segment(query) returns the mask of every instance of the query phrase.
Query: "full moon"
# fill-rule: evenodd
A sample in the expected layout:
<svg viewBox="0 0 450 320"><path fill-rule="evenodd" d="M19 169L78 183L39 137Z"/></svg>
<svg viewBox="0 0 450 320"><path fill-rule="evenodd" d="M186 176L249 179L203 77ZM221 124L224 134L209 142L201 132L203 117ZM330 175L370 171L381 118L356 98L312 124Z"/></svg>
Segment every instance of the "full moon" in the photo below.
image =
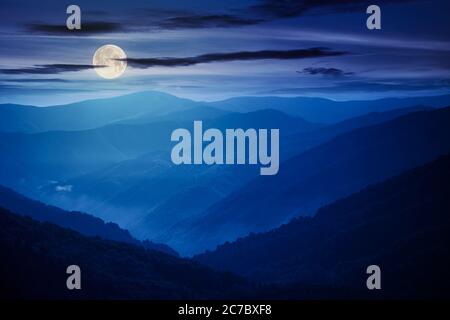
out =
<svg viewBox="0 0 450 320"><path fill-rule="evenodd" d="M115 45L107 44L97 49L93 57L93 66L99 66L95 70L98 75L104 78L109 79L113 79L121 76L124 72L127 66L127 62L124 60L116 60L119 59L126 59L126 55L124 51L119 47Z"/></svg>

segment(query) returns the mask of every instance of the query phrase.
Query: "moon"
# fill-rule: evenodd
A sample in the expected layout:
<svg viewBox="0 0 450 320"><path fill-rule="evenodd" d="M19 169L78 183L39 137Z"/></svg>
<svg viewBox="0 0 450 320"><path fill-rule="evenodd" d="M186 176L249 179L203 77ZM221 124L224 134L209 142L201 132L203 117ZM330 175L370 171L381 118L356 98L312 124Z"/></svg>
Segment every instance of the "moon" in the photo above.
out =
<svg viewBox="0 0 450 320"><path fill-rule="evenodd" d="M92 62L93 66L99 66L94 69L98 75L104 78L109 79L113 79L117 78L123 74L127 66L127 62L124 60L116 60L119 59L126 59L126 55L124 51L119 47L111 44L107 44L102 46L95 51Z"/></svg>

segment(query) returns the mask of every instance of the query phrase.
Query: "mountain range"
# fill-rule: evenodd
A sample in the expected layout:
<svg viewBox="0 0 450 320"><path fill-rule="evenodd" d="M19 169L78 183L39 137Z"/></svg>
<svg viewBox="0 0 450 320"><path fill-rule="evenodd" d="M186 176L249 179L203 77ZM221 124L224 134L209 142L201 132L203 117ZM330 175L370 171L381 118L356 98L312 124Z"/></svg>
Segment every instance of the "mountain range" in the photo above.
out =
<svg viewBox="0 0 450 320"><path fill-rule="evenodd" d="M390 98L367 101L335 101L321 98L303 97L272 97L268 96L258 97L237 97L211 103L213 107L231 112L248 112L257 110L274 108L275 105L277 110L293 116L300 117L310 122L323 123L335 123L374 112L382 112L389 111L401 108L417 106L440 107L444 107L450 105L450 95L444 95L440 96L420 97L398 98Z"/></svg>
<svg viewBox="0 0 450 320"><path fill-rule="evenodd" d="M47 222L39 222L23 215L12 213L0 207L0 256L2 261L9 261L1 264L0 297L10 299L211 299L225 298L244 299L405 298L447 298L450 284L445 275L450 265L448 257L450 203L447 194L450 179L450 156L447 155L427 164L372 186L320 209L316 217L302 217L267 233L255 234L221 246L213 252L207 252L191 260L182 259L140 246L82 235ZM370 292L365 287L367 265L379 265L382 271L382 290ZM75 264L81 267L82 290L66 290L66 267ZM229 270L251 280L231 274Z"/></svg>
<svg viewBox="0 0 450 320"><path fill-rule="evenodd" d="M120 228L117 224L110 222L106 223L99 218L85 213L72 211L68 212L57 207L51 206L28 198L10 189L0 186L0 207L21 215L30 217L38 221L50 222L62 227L74 230L84 235L97 237L110 240L138 245L150 249L161 251L173 255L178 255L176 251L166 245L152 242L147 240L145 241L140 241L131 236L128 230Z"/></svg>
<svg viewBox="0 0 450 320"><path fill-rule="evenodd" d="M238 97L222 101L210 102L195 101L174 96L166 93L154 91L144 91L117 97L89 100L63 105L44 107L40 107L12 104L0 104L0 132L13 132L32 133L63 130L68 131L76 131L92 129L112 124L140 124L170 120L176 120L180 121L212 118L232 112L243 113L276 108L276 110L295 117L300 117L309 122L318 123L333 123L372 112L379 112L388 111L400 108L416 106L441 107L450 105L450 95L407 98L393 98L369 101L336 101L320 98L298 97L291 98L273 97Z"/></svg>
<svg viewBox="0 0 450 320"><path fill-rule="evenodd" d="M156 240L172 245L183 254L197 253L207 249L213 249L216 245L245 235L251 232L266 231L287 222L297 216L308 216L314 214L319 207L357 191L370 184L375 183L432 160L441 155L450 152L450 107L442 109L414 112L377 125L361 128L342 134L316 147L310 149L282 163L278 175L271 177L257 177L195 217L190 217L176 226L164 237Z"/></svg>
<svg viewBox="0 0 450 320"><path fill-rule="evenodd" d="M27 127L23 123L0 134L0 183L33 198L65 209L86 212L130 230L134 237L168 244L184 255L194 254L251 232L268 230L298 215L311 215L322 205L358 190L368 184L378 181L431 159L445 151L445 130L439 131L447 119L425 135L427 119L415 119L420 122L416 130L414 121L408 124L405 132L411 132L411 138L405 135L392 123L393 137L389 139L382 125L394 121L399 117L420 111L435 112L433 108L414 105L419 104L441 106L447 97L399 99L367 103L366 107L349 107L348 115L363 114L352 118L329 124L311 122L300 117L290 109L297 105L298 110L310 110L314 99L304 98L274 98L273 104L257 104L260 99L243 97L242 101L255 102L255 108L242 103L242 109L217 104L188 101L162 93L144 92L116 98L93 100L65 106L32 108L29 118L42 123ZM174 166L170 159L170 133L177 127L191 128L195 119L202 119L205 128L281 128L281 171L276 177L260 178L255 166ZM3 123L10 125L29 120L21 114L21 108L0 107L0 113L13 109L18 114ZM411 154L398 154L391 146L400 143ZM317 99L324 106L344 108L341 103ZM365 150L375 153L365 168L358 163L365 162ZM382 158L382 167L372 171L369 165L378 166L377 156ZM431 138L435 143L430 145L430 154L425 146ZM417 149L411 142L418 136ZM380 145L372 142L382 136ZM47 117L58 121L44 122ZM270 213L271 208L277 208L276 214ZM35 112L48 115L35 117ZM369 110L389 110L365 113ZM378 128L374 131L367 131L369 127ZM289 101L290 108L283 107ZM396 108L393 102L400 102Z"/></svg>
<svg viewBox="0 0 450 320"><path fill-rule="evenodd" d="M104 219L119 222L121 226L131 230L137 237L155 239L159 242L168 242L182 250L178 241L172 241L178 236L178 232L174 232L177 224L184 225L184 220L194 219L215 203L241 188L248 182L258 176L257 168L237 166L174 166L168 158L169 152L160 151L147 154L111 165L105 168L62 181L58 184L48 184L45 188L41 188L37 196L45 202L49 202L64 208L90 212ZM306 122L300 118L293 118L273 110L265 110L242 114L232 113L205 122L205 126L224 128L233 126L247 128L252 125L259 126L275 124L282 129L281 161L328 140L335 136L354 129L391 120L401 115L420 110L431 110L423 107L412 107L381 113L374 113L328 126L317 125ZM58 185L73 186L70 192L55 191Z"/></svg>
<svg viewBox="0 0 450 320"><path fill-rule="evenodd" d="M450 96L341 102L315 98L244 97L215 102L197 102L157 92L143 92L120 97L86 101L63 106L43 107L0 105L0 183L6 187L0 187L0 247L2 276L0 284L14 297L148 299L262 298L277 299L372 297L416 298L447 297L450 284L444 278L449 265L447 257L449 203L447 197L450 155ZM203 120L203 128L280 128L280 172L274 176L259 176L257 166L225 166L215 165L175 166L170 159L170 134L176 127L192 130L193 120ZM80 264L83 274L84 292L68 292L65 287L65 268L70 264ZM366 268L370 263L382 267L383 292L368 292L365 286ZM192 259L179 258L175 249L183 256L196 255Z"/></svg>
<svg viewBox="0 0 450 320"><path fill-rule="evenodd" d="M84 236L76 232L45 222L39 222L27 217L19 216L0 207L0 254L1 260L0 269L2 276L0 280L0 298L5 299L178 299L223 298L232 295L235 290L237 295L245 295L251 288L244 279L226 273L216 272L197 263L160 252L125 243ZM76 264L81 270L81 290L68 290L66 286L66 267Z"/></svg>
<svg viewBox="0 0 450 320"><path fill-rule="evenodd" d="M85 130L92 129L124 121L133 121L141 117L151 117L162 116L169 113L182 111L201 106L203 104L186 99L179 98L165 93L153 91L148 91L110 98L89 100L63 105L44 107L27 106L12 104L4 104L0 105L0 132L18 132L31 133L62 130L67 131Z"/></svg>

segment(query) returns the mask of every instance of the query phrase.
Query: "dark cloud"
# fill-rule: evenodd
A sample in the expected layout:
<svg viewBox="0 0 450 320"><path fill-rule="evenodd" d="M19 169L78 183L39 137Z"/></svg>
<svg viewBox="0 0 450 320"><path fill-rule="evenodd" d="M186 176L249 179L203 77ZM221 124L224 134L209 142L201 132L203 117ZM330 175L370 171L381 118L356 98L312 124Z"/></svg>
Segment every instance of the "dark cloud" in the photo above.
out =
<svg viewBox="0 0 450 320"><path fill-rule="evenodd" d="M277 59L281 60L296 59L312 58L332 56L337 56L347 54L346 52L328 50L328 48L310 48L308 49L284 50L286 51L278 50L248 51L225 53L211 53L192 57L178 58L173 57L155 58L130 58L124 59L132 66L138 68L146 68L160 66L170 67L183 66L187 66L204 63L237 61L259 60L268 59Z"/></svg>
<svg viewBox="0 0 450 320"><path fill-rule="evenodd" d="M28 24L25 26L27 31L35 33L45 34L72 35L92 34L97 33L105 33L118 32L125 31L122 25L117 23L109 22L95 22L83 21L80 30L71 30L67 29L66 25L62 23L57 25L51 24Z"/></svg>
<svg viewBox="0 0 450 320"><path fill-rule="evenodd" d="M302 15L311 10L315 9L319 9L326 13L351 12L365 9L368 5L374 4L373 1L363 0L263 0L262 2L251 7L256 12L265 16L276 18L288 18ZM387 3L404 2L410 2L414 0L378 0L375 4L379 5Z"/></svg>
<svg viewBox="0 0 450 320"><path fill-rule="evenodd" d="M104 66L83 65L79 64L47 64L43 65L36 65L32 67L21 68L11 69L0 69L0 73L5 74L13 75L22 74L57 74L65 72L72 72L79 71L101 67Z"/></svg>
<svg viewBox="0 0 450 320"><path fill-rule="evenodd" d="M106 16L110 14L108 11L102 10L84 10L83 13L83 15L96 16Z"/></svg>
<svg viewBox="0 0 450 320"><path fill-rule="evenodd" d="M346 72L340 69L334 68L314 67L307 67L309 68L305 68L301 71L296 71L299 73L304 73L312 75L321 75L338 77L347 75L351 75L354 73L352 72Z"/></svg>
<svg viewBox="0 0 450 320"><path fill-rule="evenodd" d="M192 14L194 15L186 15L167 18L160 23L159 26L164 29L172 29L195 28L206 28L227 27L231 27L251 25L259 23L263 21L262 19L252 19L240 17L232 15L224 14L198 15Z"/></svg>
<svg viewBox="0 0 450 320"><path fill-rule="evenodd" d="M372 0L260 0L257 4L244 9L238 9L232 10L233 14L212 14L201 15L190 12L164 11L162 10L155 12L149 9L148 13L155 17L159 16L162 20L156 23L157 27L164 29L206 28L229 27L244 26L257 24L275 19L295 17L300 16L313 10L318 9L320 13L335 13L360 11L365 12L366 7L374 3ZM415 0L378 0L377 4L410 2Z"/></svg>
<svg viewBox="0 0 450 320"><path fill-rule="evenodd" d="M83 88L77 88L79 89L71 88L43 88L41 87L37 88L29 87L18 85L4 85L0 83L0 92L2 99L6 96L14 95L18 94L22 96L27 95L42 95L44 96L50 94L61 94L74 93L72 94L81 93L85 93L98 91L97 89Z"/></svg>
<svg viewBox="0 0 450 320"><path fill-rule="evenodd" d="M311 48L307 49L300 49L283 51L279 50L248 51L225 53L213 53L190 57L180 58L171 57L155 58L127 58L125 59L130 66L137 68L146 68L160 66L168 67L187 66L203 63L239 61L270 59L277 59L282 60L311 58L343 55L347 52L335 51L330 50L327 48ZM46 64L42 65L36 65L31 67L19 68L14 68L0 69L0 74L16 75L23 74L57 74L65 72L72 72L104 67L106 66L99 66L76 64Z"/></svg>
<svg viewBox="0 0 450 320"><path fill-rule="evenodd" d="M54 83L58 82L66 82L68 81L63 79L57 78L41 78L31 79L33 78L27 79L21 78L19 79L0 79L0 82L4 82L23 83L43 83L50 82Z"/></svg>
<svg viewBox="0 0 450 320"><path fill-rule="evenodd" d="M223 28L253 25L276 19L300 16L314 9L319 9L321 13L329 13L350 12L361 10L365 13L365 8L374 1L365 0L260 0L257 4L243 9L237 9L231 10L231 14L220 12L213 12L206 14L200 14L187 10L181 10L149 8L141 8L128 15L124 13L120 18L126 17L127 24L104 21L82 21L82 30L67 30L65 23L57 24L36 23L25 25L26 31L43 34L74 35L79 35L101 33L124 32L135 30L178 29ZM111 20L113 14L103 10L90 10L84 13L92 19L109 16ZM378 0L376 4L410 2L415 0Z"/></svg>

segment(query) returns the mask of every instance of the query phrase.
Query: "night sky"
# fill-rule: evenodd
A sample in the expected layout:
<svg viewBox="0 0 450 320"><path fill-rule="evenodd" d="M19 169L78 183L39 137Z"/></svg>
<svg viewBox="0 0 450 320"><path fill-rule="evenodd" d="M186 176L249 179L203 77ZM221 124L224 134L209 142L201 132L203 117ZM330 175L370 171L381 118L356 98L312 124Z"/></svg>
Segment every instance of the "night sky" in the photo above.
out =
<svg viewBox="0 0 450 320"><path fill-rule="evenodd" d="M231 0L223 1L201 0L190 1L174 0L148 1L42 1L2 0L0 14L0 103L17 103L37 105L49 105L147 90L162 91L197 100L217 100L235 96L254 95L301 96L322 97L338 100L360 100L395 97L434 95L450 93L450 1L417 1L397 0L383 1L341 0L294 1L272 0ZM105 44L115 44L124 50L129 58L127 70L123 76L114 80L106 80L99 77L91 67L92 57L96 49ZM82 31L70 31L66 29L66 7L71 4L79 5L82 12ZM382 10L382 30L367 30L366 25L366 9L369 4L378 4Z"/></svg>

